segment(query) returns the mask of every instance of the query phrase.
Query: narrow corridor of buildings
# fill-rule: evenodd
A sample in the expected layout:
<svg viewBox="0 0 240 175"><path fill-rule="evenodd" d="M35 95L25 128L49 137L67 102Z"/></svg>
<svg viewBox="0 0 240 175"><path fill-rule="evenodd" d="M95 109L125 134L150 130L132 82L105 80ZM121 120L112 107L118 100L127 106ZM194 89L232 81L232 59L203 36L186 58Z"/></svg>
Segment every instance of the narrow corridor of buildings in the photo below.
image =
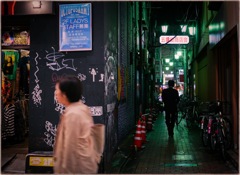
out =
<svg viewBox="0 0 240 175"><path fill-rule="evenodd" d="M224 161L221 156L220 151L212 152L209 147L204 147L201 138L201 132L200 127L196 126L190 129L186 127L185 121L182 121L178 127L175 126L173 139L168 137L167 129L165 123L164 117L164 113L161 113L155 122L153 127L153 131L147 132L147 138L148 142L144 144L145 148L139 151L133 153L127 159L127 155L125 155L126 161L121 167L117 164L118 168L113 168L113 172L109 173L118 173L114 171L117 171L121 174L193 174L197 173L206 174L228 174L239 173L228 160ZM118 160L113 161L113 165L116 165ZM129 149L132 147L130 145ZM124 153L122 151L122 156Z"/></svg>

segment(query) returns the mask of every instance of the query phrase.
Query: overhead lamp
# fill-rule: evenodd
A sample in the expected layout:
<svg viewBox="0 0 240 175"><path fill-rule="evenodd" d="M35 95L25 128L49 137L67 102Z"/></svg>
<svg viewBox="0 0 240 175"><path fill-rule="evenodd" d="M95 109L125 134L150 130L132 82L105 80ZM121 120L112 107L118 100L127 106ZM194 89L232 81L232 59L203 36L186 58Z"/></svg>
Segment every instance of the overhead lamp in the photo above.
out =
<svg viewBox="0 0 240 175"><path fill-rule="evenodd" d="M173 62L169 62L169 65L172 66L173 66Z"/></svg>
<svg viewBox="0 0 240 175"><path fill-rule="evenodd" d="M162 33L167 33L168 27L168 25L162 25L161 27Z"/></svg>
<svg viewBox="0 0 240 175"><path fill-rule="evenodd" d="M192 26L191 26L187 29L189 29L189 34L193 36L194 34L195 36L196 31L196 27Z"/></svg>
<svg viewBox="0 0 240 175"><path fill-rule="evenodd" d="M186 33L187 29L187 25L180 25L181 29L182 34L183 33Z"/></svg>
<svg viewBox="0 0 240 175"><path fill-rule="evenodd" d="M177 55L182 56L182 51L177 51Z"/></svg>
<svg viewBox="0 0 240 175"><path fill-rule="evenodd" d="M170 61L169 57L168 59L167 57L165 60L166 63L169 63Z"/></svg>
<svg viewBox="0 0 240 175"><path fill-rule="evenodd" d="M166 70L169 70L169 67L165 67Z"/></svg>
<svg viewBox="0 0 240 175"><path fill-rule="evenodd" d="M179 59L179 55L177 54L174 55L175 59Z"/></svg>

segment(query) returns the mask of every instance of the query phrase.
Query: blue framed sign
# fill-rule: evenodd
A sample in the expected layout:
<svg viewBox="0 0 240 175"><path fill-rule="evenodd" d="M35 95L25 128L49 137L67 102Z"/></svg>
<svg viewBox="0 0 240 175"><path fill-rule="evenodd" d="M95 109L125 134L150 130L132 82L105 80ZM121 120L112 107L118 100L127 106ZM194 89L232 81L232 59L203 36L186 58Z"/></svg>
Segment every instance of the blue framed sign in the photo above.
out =
<svg viewBox="0 0 240 175"><path fill-rule="evenodd" d="M59 51L87 51L92 50L92 26L91 7L91 3L80 3L78 4L65 4L59 5Z"/></svg>

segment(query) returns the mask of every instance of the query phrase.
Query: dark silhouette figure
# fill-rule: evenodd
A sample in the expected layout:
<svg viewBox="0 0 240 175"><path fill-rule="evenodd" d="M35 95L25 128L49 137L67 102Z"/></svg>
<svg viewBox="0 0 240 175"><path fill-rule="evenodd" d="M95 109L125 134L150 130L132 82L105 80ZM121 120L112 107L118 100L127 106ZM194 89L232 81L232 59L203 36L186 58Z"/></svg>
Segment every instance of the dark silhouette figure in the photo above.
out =
<svg viewBox="0 0 240 175"><path fill-rule="evenodd" d="M168 83L168 88L163 90L162 95L162 99L164 103L165 116L166 122L166 123L168 130L169 137L173 137L173 131L175 123L175 122L177 115L177 105L179 101L180 100L178 91L172 87L174 87L174 82L173 80L169 80Z"/></svg>

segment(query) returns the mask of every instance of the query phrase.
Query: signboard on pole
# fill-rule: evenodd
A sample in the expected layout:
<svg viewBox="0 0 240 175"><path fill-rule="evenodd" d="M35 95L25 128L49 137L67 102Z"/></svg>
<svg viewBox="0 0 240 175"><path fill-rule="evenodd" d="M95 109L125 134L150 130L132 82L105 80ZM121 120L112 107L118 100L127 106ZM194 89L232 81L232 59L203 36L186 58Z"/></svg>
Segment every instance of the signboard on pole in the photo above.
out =
<svg viewBox="0 0 240 175"><path fill-rule="evenodd" d="M78 4L64 4L59 6L59 51L87 51L92 50L92 28L91 7L91 3L80 3Z"/></svg>

